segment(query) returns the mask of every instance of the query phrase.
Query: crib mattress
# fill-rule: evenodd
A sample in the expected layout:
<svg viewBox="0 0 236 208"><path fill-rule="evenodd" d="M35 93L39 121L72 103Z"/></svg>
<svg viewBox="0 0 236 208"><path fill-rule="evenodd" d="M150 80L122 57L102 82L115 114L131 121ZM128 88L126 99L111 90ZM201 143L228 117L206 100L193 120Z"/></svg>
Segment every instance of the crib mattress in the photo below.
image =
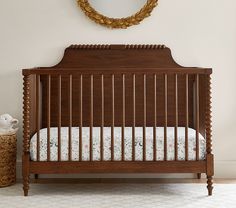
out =
<svg viewBox="0 0 236 208"><path fill-rule="evenodd" d="M135 160L142 161L143 157L143 127L135 127ZM50 130L50 161L58 161L58 128L52 127ZM90 127L82 127L82 161L89 161L90 149ZM157 127L156 132L156 156L158 161L162 161L164 158L164 127ZM174 127L167 127L167 160L171 161L175 159L175 154L174 150L175 144L175 140ZM122 157L122 150L121 144L122 135L121 137L122 127L114 127L114 160L120 161ZM188 130L188 160L196 160L196 131L190 127ZM125 145L124 152L125 160L128 161L132 160L132 127L125 127L125 137L124 141ZM104 127L104 139L103 146L104 160L106 161L111 160L111 127ZM68 139L69 127L61 127L61 161L68 161ZM72 161L79 161L79 127L72 127ZM93 161L100 161L100 127L93 127ZM178 160L185 160L185 127L178 127L178 138L177 142L178 146ZM153 160L153 127L146 127L146 161ZM40 129L40 161L47 161L47 129ZM32 138L30 142L30 154L32 162L37 160L37 132ZM204 137L199 133L199 160L205 160L206 144Z"/></svg>

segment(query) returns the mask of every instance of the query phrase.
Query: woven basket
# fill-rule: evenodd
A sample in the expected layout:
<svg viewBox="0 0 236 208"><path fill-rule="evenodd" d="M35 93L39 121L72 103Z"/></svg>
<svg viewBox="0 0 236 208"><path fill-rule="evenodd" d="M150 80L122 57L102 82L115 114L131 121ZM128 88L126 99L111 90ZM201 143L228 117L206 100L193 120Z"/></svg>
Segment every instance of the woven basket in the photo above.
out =
<svg viewBox="0 0 236 208"><path fill-rule="evenodd" d="M16 161L17 141L15 133L14 135L7 135L1 136L0 134L0 187L4 187L9 186L15 183L16 181Z"/></svg>

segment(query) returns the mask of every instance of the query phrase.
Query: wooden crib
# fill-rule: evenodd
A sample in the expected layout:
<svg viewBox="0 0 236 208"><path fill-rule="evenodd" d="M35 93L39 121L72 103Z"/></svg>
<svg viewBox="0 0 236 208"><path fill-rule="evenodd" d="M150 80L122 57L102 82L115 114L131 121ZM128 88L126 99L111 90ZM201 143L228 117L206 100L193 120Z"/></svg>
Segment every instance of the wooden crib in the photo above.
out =
<svg viewBox="0 0 236 208"><path fill-rule="evenodd" d="M211 69L205 68L182 67L173 60L170 49L162 45L73 45L66 49L62 61L55 66L23 70L24 81L23 122L24 128L23 133L24 137L23 146L23 185L24 195L28 196L30 174L68 174L91 173L197 173L199 178L203 172L207 174L208 195L212 194L213 161L211 127ZM160 129L163 129L163 137L156 139ZM200 155L200 143L204 152ZM157 152L162 144L163 152ZM188 148L190 144L196 145L192 149ZM192 131L195 138L189 138ZM109 138L107 135L107 131L111 133ZM107 144L105 137L110 139ZM116 135L119 129L120 137ZM82 132L87 132L87 138ZM128 160L126 154L131 155ZM179 143L181 138L184 144ZM119 158L116 154L119 149ZM118 146L116 140L120 140ZM181 159L179 154L183 154ZM108 144L109 148L104 147Z"/></svg>

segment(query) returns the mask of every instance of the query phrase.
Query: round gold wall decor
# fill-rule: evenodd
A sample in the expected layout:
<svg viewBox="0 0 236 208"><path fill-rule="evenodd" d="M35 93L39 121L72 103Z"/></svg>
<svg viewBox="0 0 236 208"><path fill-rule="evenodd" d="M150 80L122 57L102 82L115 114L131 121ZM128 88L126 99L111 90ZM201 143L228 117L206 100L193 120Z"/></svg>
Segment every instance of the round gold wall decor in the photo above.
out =
<svg viewBox="0 0 236 208"><path fill-rule="evenodd" d="M78 4L82 10L90 19L99 24L110 28L120 28L124 29L133 25L137 25L138 24L145 18L151 15L152 10L157 6L158 2L158 0L147 0L143 8L133 15L123 18L111 18L104 15L98 12L92 7L88 1L89 0L77 0Z"/></svg>

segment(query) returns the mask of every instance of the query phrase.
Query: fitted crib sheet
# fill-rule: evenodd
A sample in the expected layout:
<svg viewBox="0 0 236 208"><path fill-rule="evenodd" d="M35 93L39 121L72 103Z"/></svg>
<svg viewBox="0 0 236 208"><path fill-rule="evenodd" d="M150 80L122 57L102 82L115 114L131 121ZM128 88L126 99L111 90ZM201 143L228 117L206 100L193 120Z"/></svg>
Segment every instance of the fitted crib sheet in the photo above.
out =
<svg viewBox="0 0 236 208"><path fill-rule="evenodd" d="M82 160L87 162L90 158L90 127L82 127ZM142 161L143 157L143 127L135 127L135 160ZM58 161L58 128L52 127L50 130L50 161ZM114 160L120 161L122 157L122 127L114 127ZM164 158L164 127L156 127L156 156L158 161L162 161ZM167 127L167 160L171 161L175 159L175 140L174 127ZM61 127L61 161L68 161L69 127ZM196 160L196 131L190 127L188 130L188 160ZM126 161L132 160L132 127L125 127L125 136L124 141L125 145L124 152L124 157ZM104 127L103 151L104 155L104 160L107 161L111 159L111 127ZM79 161L79 127L72 127L72 147L71 152L73 161ZM93 161L100 161L100 127L93 127ZM178 147L178 160L185 160L185 127L178 127L178 137L177 141ZM146 127L146 161L153 160L153 127ZM47 161L47 129L45 128L40 130L40 161ZM30 145L30 152L31 160L36 161L37 159L37 133L31 138ZM204 137L199 133L199 160L205 160L206 144Z"/></svg>

